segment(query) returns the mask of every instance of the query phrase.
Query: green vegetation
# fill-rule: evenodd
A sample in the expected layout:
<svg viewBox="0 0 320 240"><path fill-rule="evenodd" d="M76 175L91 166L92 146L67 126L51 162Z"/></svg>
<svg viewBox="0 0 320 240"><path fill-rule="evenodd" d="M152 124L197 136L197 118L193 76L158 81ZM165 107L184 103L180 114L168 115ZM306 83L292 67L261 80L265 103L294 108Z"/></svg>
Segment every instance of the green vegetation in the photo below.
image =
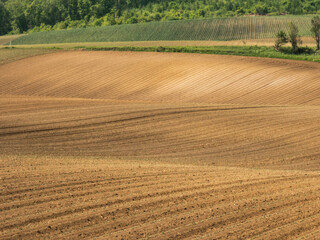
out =
<svg viewBox="0 0 320 240"><path fill-rule="evenodd" d="M273 38L275 33L282 29L288 29L289 22L294 22L299 28L302 36L311 36L311 20L313 16L278 16L274 17L249 17L227 18L200 20L191 20L177 21L122 25L92 28L53 31L36 33L29 34L13 41L12 44L37 44L60 43L89 42L103 42L126 41L168 41L191 40L215 40L219 41L252 39Z"/></svg>
<svg viewBox="0 0 320 240"><path fill-rule="evenodd" d="M317 62L320 62L320 52L313 48L301 48L300 53L292 53L291 47L281 47L282 51L275 51L273 47L253 46L186 46L182 47L176 46L168 46L164 47L160 46L150 47L125 46L99 47L77 46L79 47L49 48L8 48L10 47L0 49L0 64L1 64L8 60L12 61L31 56L62 50L76 50L99 51L125 51L148 52L164 52L187 53L210 54L227 55L244 56L259 57L274 58L298 60Z"/></svg>
<svg viewBox="0 0 320 240"><path fill-rule="evenodd" d="M292 23L289 23L289 30L288 37L290 44L291 42L292 47L292 51L295 53L299 50L298 45L301 45L302 43L301 37L300 37L299 33L299 29L296 24Z"/></svg>
<svg viewBox="0 0 320 240"><path fill-rule="evenodd" d="M320 17L318 16L317 16L312 19L312 26L311 31L315 40L316 40L317 48L317 50L320 50Z"/></svg>
<svg viewBox="0 0 320 240"><path fill-rule="evenodd" d="M319 51L320 31L320 17L317 16L312 19L311 24L312 25L311 30L316 41L317 48L315 49L308 47L309 46L303 47L299 47L301 46L303 42L301 37L299 33L299 29L298 27L295 23L291 22L289 24L289 28L288 35L285 31L281 30L276 34L276 39L275 44L274 46L275 50L286 53L288 53L288 48L283 48L281 47L290 41L291 47L290 53L297 54L311 54L316 53L316 50Z"/></svg>
<svg viewBox="0 0 320 240"><path fill-rule="evenodd" d="M287 36L286 32L285 32L281 30L276 34L275 48L275 50L279 51L282 46L289 42L288 36Z"/></svg>
<svg viewBox="0 0 320 240"><path fill-rule="evenodd" d="M291 48L286 47L287 51L280 52L274 51L273 47L249 46L211 46L207 47L203 46L199 46L195 47L191 46L184 47L77 47L73 49L83 49L93 51L136 51L147 52L170 52L189 53L212 54L226 55L247 56L257 57L278 58L285 59L300 60L316 62L320 62L320 52L318 52L314 48L312 53L293 54L291 51Z"/></svg>
<svg viewBox="0 0 320 240"><path fill-rule="evenodd" d="M320 12L320 0L204 0L0 0L0 35L10 33L23 33L29 31L41 31L77 28L83 28L91 26L104 26L122 24L141 23L157 21L163 21L193 19L204 19L222 17L228 17L248 15L278 15L289 14L293 15L298 14L315 14Z"/></svg>

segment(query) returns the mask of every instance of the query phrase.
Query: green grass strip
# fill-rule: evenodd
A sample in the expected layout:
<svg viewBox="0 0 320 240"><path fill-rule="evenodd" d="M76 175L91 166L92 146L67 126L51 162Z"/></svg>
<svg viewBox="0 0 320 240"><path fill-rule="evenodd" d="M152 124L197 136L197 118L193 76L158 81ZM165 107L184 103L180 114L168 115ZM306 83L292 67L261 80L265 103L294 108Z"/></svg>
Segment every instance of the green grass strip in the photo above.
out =
<svg viewBox="0 0 320 240"><path fill-rule="evenodd" d="M273 47L253 46L211 46L207 47L203 46L189 47L190 46L184 47L128 47L76 47L72 49L84 49L90 51L124 51L147 52L166 52L187 53L210 54L225 55L248 56L256 57L275 58L297 60L309 61L316 62L320 62L320 53L319 51L312 54L293 54L278 52L273 49Z"/></svg>

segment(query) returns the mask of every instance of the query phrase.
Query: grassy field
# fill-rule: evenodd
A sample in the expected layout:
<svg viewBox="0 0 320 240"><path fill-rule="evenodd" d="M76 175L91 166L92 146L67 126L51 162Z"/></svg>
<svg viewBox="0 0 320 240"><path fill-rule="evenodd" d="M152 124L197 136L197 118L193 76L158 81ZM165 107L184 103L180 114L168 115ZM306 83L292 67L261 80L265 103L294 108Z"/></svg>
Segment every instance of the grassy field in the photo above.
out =
<svg viewBox="0 0 320 240"><path fill-rule="evenodd" d="M299 27L301 35L306 36L310 35L311 21L312 16L279 16L277 17L249 17L227 18L204 20L195 20L147 23L142 24L122 25L81 29L65 30L45 32L35 33L27 35L12 41L13 44L37 44L60 43L87 42L103 42L126 41L167 41L190 40L201 41L205 40L210 41L223 41L238 40L255 39L272 38L279 29L287 29L289 22L295 22Z"/></svg>

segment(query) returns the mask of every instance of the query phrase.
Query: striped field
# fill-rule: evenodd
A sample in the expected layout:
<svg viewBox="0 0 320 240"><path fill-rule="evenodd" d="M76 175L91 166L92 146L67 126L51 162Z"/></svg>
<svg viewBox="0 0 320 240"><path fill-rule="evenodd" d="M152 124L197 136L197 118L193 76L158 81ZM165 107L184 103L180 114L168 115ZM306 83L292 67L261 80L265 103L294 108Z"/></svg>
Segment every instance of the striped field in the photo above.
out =
<svg viewBox="0 0 320 240"><path fill-rule="evenodd" d="M191 20L164 22L155 22L139 24L135 24L119 25L103 27L94 27L82 29L62 30L56 31L42 32L29 34L12 41L12 44L17 45L39 44L62 43L95 42L112 42L135 41L220 41L245 40L273 38L279 30L287 30L289 22L296 23L302 36L310 36L311 23L312 15L306 15L302 16L252 17L224 18L201 20Z"/></svg>
<svg viewBox="0 0 320 240"><path fill-rule="evenodd" d="M262 239L320 239L320 64L310 62L230 56L162 53L110 52L63 51L23 59L0 65L0 239Z"/></svg>

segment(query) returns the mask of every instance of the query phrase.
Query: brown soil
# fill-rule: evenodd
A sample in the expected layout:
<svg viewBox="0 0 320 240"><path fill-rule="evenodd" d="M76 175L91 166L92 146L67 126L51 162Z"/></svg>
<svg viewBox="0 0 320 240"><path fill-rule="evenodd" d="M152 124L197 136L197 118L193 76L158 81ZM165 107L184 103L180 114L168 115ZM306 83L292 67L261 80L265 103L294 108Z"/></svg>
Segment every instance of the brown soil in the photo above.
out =
<svg viewBox="0 0 320 240"><path fill-rule="evenodd" d="M0 66L0 94L60 97L94 99L111 99L147 102L192 103L197 103L265 105L320 105L320 65L316 63L286 60L228 56L191 54L119 52L96 52L68 51L47 55L38 56Z"/></svg>
<svg viewBox="0 0 320 240"><path fill-rule="evenodd" d="M320 80L320 65L315 63L281 60L223 56L155 53L75 52L61 52L21 60L0 66L0 239L255 239L319 239L320 235Z"/></svg>

